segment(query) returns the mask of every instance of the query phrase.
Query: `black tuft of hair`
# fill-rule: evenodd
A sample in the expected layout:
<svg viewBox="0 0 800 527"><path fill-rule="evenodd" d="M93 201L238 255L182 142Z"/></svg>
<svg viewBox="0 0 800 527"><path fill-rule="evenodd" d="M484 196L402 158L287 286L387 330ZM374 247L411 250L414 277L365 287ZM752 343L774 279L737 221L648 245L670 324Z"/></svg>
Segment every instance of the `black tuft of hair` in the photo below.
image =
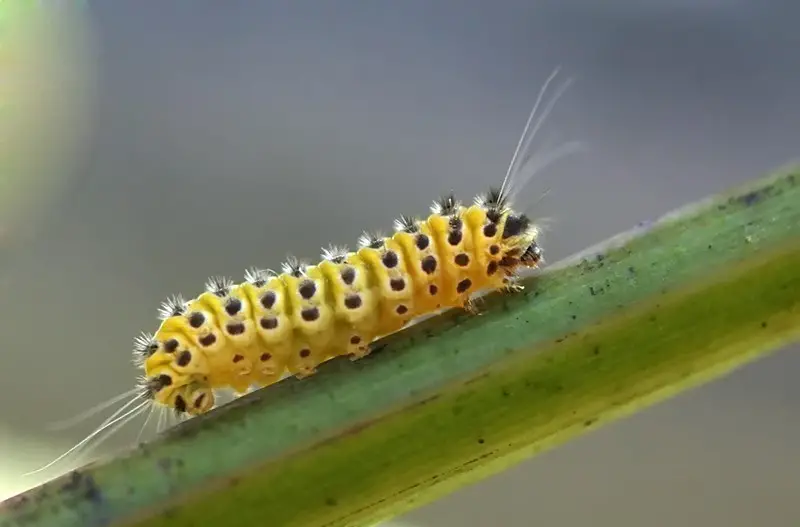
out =
<svg viewBox="0 0 800 527"><path fill-rule="evenodd" d="M158 344L152 334L143 332L135 338L133 345L133 351L135 362L140 364L155 353L158 348Z"/></svg>
<svg viewBox="0 0 800 527"><path fill-rule="evenodd" d="M297 278L304 276L307 265L303 262L292 256L290 256L282 265L282 270L284 273Z"/></svg>
<svg viewBox="0 0 800 527"><path fill-rule="evenodd" d="M496 209L502 212L508 208L508 202L507 198L498 187L492 187L484 194L476 197L475 202L478 205L486 209Z"/></svg>
<svg viewBox="0 0 800 527"><path fill-rule="evenodd" d="M229 295L234 283L230 278L221 276L215 276L207 279L205 286L206 291L219 297L223 298Z"/></svg>
<svg viewBox="0 0 800 527"><path fill-rule="evenodd" d="M180 316L186 313L187 307L187 303L183 297L179 295L174 295L163 301L159 309L159 319L164 320L176 316Z"/></svg>
<svg viewBox="0 0 800 527"><path fill-rule="evenodd" d="M450 216L454 214L458 211L460 204L453 193L444 195L434 202L431 208L432 213L446 216Z"/></svg>
<svg viewBox="0 0 800 527"><path fill-rule="evenodd" d="M502 217L502 212L497 209L490 209L486 211L486 215L487 219L490 223L495 224L499 223L499 222Z"/></svg>
<svg viewBox="0 0 800 527"><path fill-rule="evenodd" d="M510 211L507 198L498 187L491 187L486 193L475 198L475 204L483 208L486 212L488 220L493 223L498 223L501 217Z"/></svg>
<svg viewBox="0 0 800 527"><path fill-rule="evenodd" d="M348 251L347 247L341 246L331 245L322 249L321 257L326 260L339 264L344 262L346 258L349 251Z"/></svg>
<svg viewBox="0 0 800 527"><path fill-rule="evenodd" d="M394 230L397 232L415 233L419 231L418 220L413 217L402 215L394 221Z"/></svg>
<svg viewBox="0 0 800 527"><path fill-rule="evenodd" d="M502 238L505 239L519 235L525 232L530 225L530 219L523 214L517 216L507 215L505 223Z"/></svg>
<svg viewBox="0 0 800 527"><path fill-rule="evenodd" d="M379 233L373 233L365 232L358 238L358 243L359 247L363 248L367 248L378 249L384 247L384 237Z"/></svg>
<svg viewBox="0 0 800 527"><path fill-rule="evenodd" d="M139 396L152 400L160 390L171 385L172 383L172 378L168 375L163 374L150 377L140 376L138 382L138 388L141 390Z"/></svg>
<svg viewBox="0 0 800 527"><path fill-rule="evenodd" d="M462 229L463 227L463 222L461 218L457 216L451 216L449 219L449 227L451 231L458 231Z"/></svg>
<svg viewBox="0 0 800 527"><path fill-rule="evenodd" d="M257 287L263 287L267 282L269 278L273 277L276 273L270 270L266 270L253 267L246 270L244 276L245 281Z"/></svg>

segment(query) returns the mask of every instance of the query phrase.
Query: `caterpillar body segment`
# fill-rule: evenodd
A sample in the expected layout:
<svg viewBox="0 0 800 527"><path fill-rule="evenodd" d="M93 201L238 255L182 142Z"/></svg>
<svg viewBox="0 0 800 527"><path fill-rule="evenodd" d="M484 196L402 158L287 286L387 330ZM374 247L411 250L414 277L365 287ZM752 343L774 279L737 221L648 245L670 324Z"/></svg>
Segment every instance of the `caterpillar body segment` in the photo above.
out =
<svg viewBox="0 0 800 527"><path fill-rule="evenodd" d="M298 266L287 266L281 277L284 284L287 300L286 307L290 324L294 330L291 337L292 345L287 356L287 367L290 373L303 377L313 374L317 365L328 359L336 335L335 314L327 295L327 282L318 266Z"/></svg>
<svg viewBox="0 0 800 527"><path fill-rule="evenodd" d="M360 255L353 253L348 254L343 250L335 254L324 254L319 266L328 283L330 304L334 312L337 337L331 345L331 355L348 355L354 358L360 358L368 353L368 346L376 333L376 318L374 313L377 303L378 294L374 290L367 265Z"/></svg>
<svg viewBox="0 0 800 527"><path fill-rule="evenodd" d="M231 388L240 395L255 387L265 387L288 374L300 377L312 375L320 363L342 354L357 359L369 353L369 345L377 338L401 329L414 319L444 308L469 307L470 300L476 293L505 288L520 268L538 266L542 252L536 242L538 230L524 214L517 214L507 207L499 191L493 190L467 207L450 195L435 202L430 215L423 220L403 217L395 222L395 232L387 237L366 234L359 240L358 250L328 249L318 264L308 265L292 260L284 265L281 273L257 270L248 271L241 285L222 277L209 280L203 293L188 302L176 296L161 307L162 323L153 337L139 337L136 348L145 372L143 388L154 401L181 414L198 415L214 407L214 389Z"/></svg>
<svg viewBox="0 0 800 527"><path fill-rule="evenodd" d="M257 333L258 338L254 338L253 345L260 348L259 343L265 349L258 349L257 359L258 369L267 380L264 385L274 382L281 377L289 362L292 344L293 326L290 319L288 305L288 297L283 279L274 272L256 269L252 269L245 273L245 282L240 286L247 298L251 308L252 326Z"/></svg>

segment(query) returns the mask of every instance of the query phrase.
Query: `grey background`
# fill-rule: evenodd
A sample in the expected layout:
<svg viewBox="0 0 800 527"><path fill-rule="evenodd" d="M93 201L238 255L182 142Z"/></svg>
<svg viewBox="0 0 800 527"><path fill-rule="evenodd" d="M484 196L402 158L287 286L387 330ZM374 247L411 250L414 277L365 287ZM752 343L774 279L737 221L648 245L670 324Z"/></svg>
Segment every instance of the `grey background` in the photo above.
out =
<svg viewBox="0 0 800 527"><path fill-rule="evenodd" d="M467 199L501 178L537 91L556 65L577 81L560 101L539 139L586 141L591 151L561 161L544 172L523 192L523 205L552 190L531 212L554 219L544 247L552 262L641 222L797 158L800 148L800 70L797 2L704 0L656 1L368 1L96 2L84 7L94 36L95 91L91 101L90 132L65 188L39 219L35 234L3 248L0 330L4 343L0 376L0 422L10 441L1 445L0 469L14 491L37 482L17 478L92 430L91 421L54 434L45 427L129 388L137 373L129 363L130 340L141 330L154 330L157 304L170 293L196 294L209 274L240 276L247 266L276 266L287 253L313 258L327 242L353 243L362 229L388 228L399 213L422 213L437 194L452 189ZM716 383L600 430L411 514L407 521L419 526L638 525L792 526L800 521L799 357L787 350ZM132 442L140 428L132 424L99 452ZM41 476L49 477L69 468L68 464Z"/></svg>

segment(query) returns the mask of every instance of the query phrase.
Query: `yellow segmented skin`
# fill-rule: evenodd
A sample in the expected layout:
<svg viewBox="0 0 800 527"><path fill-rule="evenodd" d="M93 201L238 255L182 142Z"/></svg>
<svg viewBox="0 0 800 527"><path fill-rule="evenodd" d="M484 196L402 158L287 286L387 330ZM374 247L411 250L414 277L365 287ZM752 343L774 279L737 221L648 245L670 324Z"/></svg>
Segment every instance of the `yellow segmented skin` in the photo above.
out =
<svg viewBox="0 0 800 527"><path fill-rule="evenodd" d="M251 271L240 285L221 278L210 280L204 293L188 301L177 298L162 306L162 323L154 335L143 335L136 342L144 373L142 386L155 402L193 416L215 407L214 390L228 387L241 394L253 388L271 385L287 374L303 377L313 374L320 363L342 354L357 359L369 353L372 341L402 328L416 318L445 308L467 307L473 294L506 288L520 267L537 267L542 253L536 243L538 231L528 218L507 208L496 190L472 204L464 207L451 196L438 201L425 220L398 220L395 233L388 237L363 237L356 252L328 252L316 266L288 262L280 274L263 271Z"/></svg>

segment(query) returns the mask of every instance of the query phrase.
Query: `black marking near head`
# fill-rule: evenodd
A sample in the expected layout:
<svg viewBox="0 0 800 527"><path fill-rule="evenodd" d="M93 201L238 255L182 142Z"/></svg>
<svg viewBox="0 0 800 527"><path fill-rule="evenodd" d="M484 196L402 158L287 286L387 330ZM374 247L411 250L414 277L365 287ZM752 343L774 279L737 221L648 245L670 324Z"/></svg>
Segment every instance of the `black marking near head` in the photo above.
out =
<svg viewBox="0 0 800 527"><path fill-rule="evenodd" d="M454 214L458 211L460 204L452 193L450 193L441 197L432 204L431 209L432 213L447 216Z"/></svg>
<svg viewBox="0 0 800 527"><path fill-rule="evenodd" d="M276 301L276 293L273 291L266 291L262 296L260 301L262 306L266 309L272 309Z"/></svg>
<svg viewBox="0 0 800 527"><path fill-rule="evenodd" d="M312 307L301 310L301 317L304 321L309 322L315 321L320 318L320 313L318 307Z"/></svg>
<svg viewBox="0 0 800 527"><path fill-rule="evenodd" d="M437 267L437 261L435 257L430 255L422 259L421 264L421 270L427 274L431 274L434 273Z"/></svg>
<svg viewBox="0 0 800 527"><path fill-rule="evenodd" d="M341 271L340 275L343 282L347 285L352 285L356 277L356 270L352 267L347 267Z"/></svg>
<svg viewBox="0 0 800 527"><path fill-rule="evenodd" d="M390 282L389 282L391 290L396 291L401 291L405 289L405 280L402 278L393 278L395 279L390 279Z"/></svg>
<svg viewBox="0 0 800 527"><path fill-rule="evenodd" d="M187 303L181 295L173 295L173 296L164 301L159 309L159 317L162 321L175 316L180 316L186 313Z"/></svg>
<svg viewBox="0 0 800 527"><path fill-rule="evenodd" d="M242 303L240 299L233 297L226 302L225 309L226 313L230 316L234 316L238 314L242 308Z"/></svg>
<svg viewBox="0 0 800 527"><path fill-rule="evenodd" d="M430 241L428 236L421 233L416 236L415 243L418 250L425 250L429 245Z"/></svg>
<svg viewBox="0 0 800 527"><path fill-rule="evenodd" d="M257 287L263 287L267 282L269 278L275 276L274 272L267 270L259 269L255 268L251 268L246 271L244 277L245 281Z"/></svg>
<svg viewBox="0 0 800 527"><path fill-rule="evenodd" d="M359 308L362 304L361 297L357 294L350 294L345 297L344 302L345 306L349 309L355 309Z"/></svg>
<svg viewBox="0 0 800 527"><path fill-rule="evenodd" d="M382 262L386 268L392 269L398 265L399 261L397 253L393 251L389 250L383 254L382 258Z"/></svg>
<svg viewBox="0 0 800 527"><path fill-rule="evenodd" d="M188 321L190 326L195 329L202 327L205 322L205 317L202 313L198 312L192 312L188 317Z"/></svg>
<svg viewBox="0 0 800 527"><path fill-rule="evenodd" d="M347 247L341 246L330 245L328 248L324 248L321 254L322 259L330 261L334 263L343 263L345 260L348 253Z"/></svg>
<svg viewBox="0 0 800 527"><path fill-rule="evenodd" d="M414 233L419 231L418 220L415 218L403 215L399 216L401 217L394 221L394 231L399 232Z"/></svg>
<svg viewBox="0 0 800 527"><path fill-rule="evenodd" d="M143 332L134 339L133 350L134 355L136 356L138 360L143 361L153 355L158 350L158 344L152 334Z"/></svg>
<svg viewBox="0 0 800 527"><path fill-rule="evenodd" d="M303 262L294 257L288 257L286 261L282 265L282 271L286 274L291 276L297 278L304 276L307 265Z"/></svg>
<svg viewBox="0 0 800 527"><path fill-rule="evenodd" d="M530 224L530 219L523 214L516 216L507 215L502 236L503 239L519 235L526 231Z"/></svg>
<svg viewBox="0 0 800 527"><path fill-rule="evenodd" d="M508 205L507 195L506 197L498 187L492 187L484 194L476 197L475 202L477 205L488 211L492 211L499 216L503 213L507 211Z"/></svg>
<svg viewBox="0 0 800 527"><path fill-rule="evenodd" d="M379 233L371 233L366 231L358 238L358 246L361 248L365 248L378 249L384 246L384 240L383 236Z"/></svg>
<svg viewBox="0 0 800 527"><path fill-rule="evenodd" d="M272 330L278 327L278 319L275 317L262 317L260 320L260 325L263 329L268 330Z"/></svg>
<svg viewBox="0 0 800 527"><path fill-rule="evenodd" d="M208 279L205 285L206 291L215 295L216 296L223 298L229 295L234 284L232 280L226 277L220 276L216 276Z"/></svg>
<svg viewBox="0 0 800 527"><path fill-rule="evenodd" d="M298 292L302 298L308 300L312 298L316 292L316 286L313 280L305 280L299 285Z"/></svg>
<svg viewBox="0 0 800 527"><path fill-rule="evenodd" d="M475 203L485 210L487 219L491 224L495 224L499 222L504 215L510 212L507 195L498 188L492 186L488 192L481 196L476 197ZM495 234L489 234L484 231L487 237L493 237ZM496 234L496 225L493 229Z"/></svg>
<svg viewBox="0 0 800 527"><path fill-rule="evenodd" d="M456 291L460 294L464 293L469 290L469 289L472 285L471 279L465 278L457 284Z"/></svg>

